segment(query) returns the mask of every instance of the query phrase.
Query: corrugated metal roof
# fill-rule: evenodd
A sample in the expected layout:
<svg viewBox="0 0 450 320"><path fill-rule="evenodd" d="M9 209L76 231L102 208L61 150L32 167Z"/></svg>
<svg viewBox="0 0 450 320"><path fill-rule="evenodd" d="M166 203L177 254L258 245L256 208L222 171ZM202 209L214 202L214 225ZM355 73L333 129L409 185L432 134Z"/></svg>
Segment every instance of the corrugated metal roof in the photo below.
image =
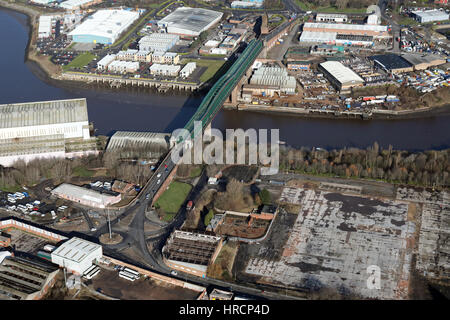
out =
<svg viewBox="0 0 450 320"><path fill-rule="evenodd" d="M65 242L51 253L52 257L54 255L59 257L79 263L81 262L90 254L101 247L101 245L75 237Z"/></svg>
<svg viewBox="0 0 450 320"><path fill-rule="evenodd" d="M65 183L63 183L51 191L52 194L62 194L75 199L81 199L90 201L94 202L98 204L102 204L106 203L107 204L110 199L116 196L106 193L101 193L94 190L89 189L74 185Z"/></svg>
<svg viewBox="0 0 450 320"><path fill-rule="evenodd" d="M0 105L0 129L9 128L32 126L47 125L64 123L88 121L88 117L86 99L82 98L80 99L61 100L21 103Z"/></svg>
<svg viewBox="0 0 450 320"><path fill-rule="evenodd" d="M341 63L336 61L327 61L320 64L324 69L328 72L342 84L344 84L350 82L359 82L363 83L364 82L362 78L358 76L355 72Z"/></svg>

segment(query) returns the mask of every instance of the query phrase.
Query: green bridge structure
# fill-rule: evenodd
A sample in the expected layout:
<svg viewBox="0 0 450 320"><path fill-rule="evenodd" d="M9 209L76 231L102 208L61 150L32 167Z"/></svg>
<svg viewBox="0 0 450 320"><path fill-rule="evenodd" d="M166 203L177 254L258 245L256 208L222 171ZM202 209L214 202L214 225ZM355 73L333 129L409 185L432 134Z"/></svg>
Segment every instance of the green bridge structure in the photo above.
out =
<svg viewBox="0 0 450 320"><path fill-rule="evenodd" d="M227 72L214 84L202 101L196 112L187 123L184 128L190 132L192 138L195 138L194 133L194 121L201 121L203 130L207 127L218 112L222 107L224 103L243 76L251 66L262 50L263 48L263 40L252 39L242 53ZM185 139L180 139L177 143L181 142Z"/></svg>

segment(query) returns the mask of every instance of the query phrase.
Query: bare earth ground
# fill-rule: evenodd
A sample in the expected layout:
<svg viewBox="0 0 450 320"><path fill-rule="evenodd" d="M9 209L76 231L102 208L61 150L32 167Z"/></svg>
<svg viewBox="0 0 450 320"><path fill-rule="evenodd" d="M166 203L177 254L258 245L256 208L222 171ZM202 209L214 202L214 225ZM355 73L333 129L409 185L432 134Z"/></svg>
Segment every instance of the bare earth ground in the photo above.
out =
<svg viewBox="0 0 450 320"><path fill-rule="evenodd" d="M92 281L92 285L94 289L101 288L103 294L125 300L190 300L196 299L199 294L197 292L162 282L142 278L133 282L127 280L119 277L117 272L102 269L102 270Z"/></svg>

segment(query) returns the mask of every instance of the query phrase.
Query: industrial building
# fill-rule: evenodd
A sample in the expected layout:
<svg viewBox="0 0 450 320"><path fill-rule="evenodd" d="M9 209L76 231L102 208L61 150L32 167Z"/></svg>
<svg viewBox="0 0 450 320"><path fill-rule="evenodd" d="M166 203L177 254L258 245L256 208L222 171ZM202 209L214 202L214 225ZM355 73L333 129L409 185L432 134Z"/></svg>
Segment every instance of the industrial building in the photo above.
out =
<svg viewBox="0 0 450 320"><path fill-rule="evenodd" d="M332 85L339 91L343 93L350 91L351 87L363 86L364 80L352 70L341 63L336 61L327 61L319 64L319 71L323 72Z"/></svg>
<svg viewBox="0 0 450 320"><path fill-rule="evenodd" d="M415 71L416 70L424 70L429 68L432 67L444 64L447 62L446 59L441 57L437 55L427 54L403 54L402 57L404 59L412 65L413 65Z"/></svg>
<svg viewBox="0 0 450 320"><path fill-rule="evenodd" d="M206 276L207 269L210 264L213 263L221 249L222 245L222 237L197 233L175 230L167 241L166 245L162 248L163 259L166 265L174 269L202 277Z"/></svg>
<svg viewBox="0 0 450 320"><path fill-rule="evenodd" d="M417 11L413 11L414 16L417 21L421 23L425 23L438 21L442 21L449 20L449 14L442 10L443 11L435 9L433 10Z"/></svg>
<svg viewBox="0 0 450 320"><path fill-rule="evenodd" d="M245 1L233 1L231 4L231 8L235 9L238 8L246 9L253 8L261 8L263 5L264 0L257 0L251 1L253 0L249 0Z"/></svg>
<svg viewBox="0 0 450 320"><path fill-rule="evenodd" d="M336 32L323 32L303 31L299 39L300 43L320 43L332 45L362 46L366 47L369 46L373 46L374 43L373 36L364 35L344 34L340 34Z"/></svg>
<svg viewBox="0 0 450 320"><path fill-rule="evenodd" d="M27 162L34 159L39 158L61 157L83 155L91 153L97 153L96 146L96 139L90 136L86 99L77 99L7 104L0 105L0 165L10 166L16 161L20 159Z"/></svg>
<svg viewBox="0 0 450 320"><path fill-rule="evenodd" d="M52 21L53 17L51 16L44 16L42 14L39 18L38 38L49 38L52 34Z"/></svg>
<svg viewBox="0 0 450 320"><path fill-rule="evenodd" d="M121 201L121 194L111 191L103 190L102 192L70 184L64 183L57 187L52 190L51 193L54 196L88 206L93 207L100 208L104 208L108 206L112 205Z"/></svg>
<svg viewBox="0 0 450 320"><path fill-rule="evenodd" d="M196 63L194 62L190 62L186 64L180 72L180 76L185 78L189 77L196 68Z"/></svg>
<svg viewBox="0 0 450 320"><path fill-rule="evenodd" d="M344 14L340 14L324 13L317 13L316 18L316 22L331 22L340 23L347 22L348 20L348 16Z"/></svg>
<svg viewBox="0 0 450 320"><path fill-rule="evenodd" d="M287 69L291 71L305 70L306 71L310 70L311 65L311 61L289 61L287 64Z"/></svg>
<svg viewBox="0 0 450 320"><path fill-rule="evenodd" d="M277 92L280 94L295 94L296 90L296 81L293 76L289 76L286 69L278 67L262 66L256 70L255 70L250 80L250 86L244 86L245 90L249 90L255 93L261 89L262 90L267 89L268 91L268 95L273 96L273 93ZM267 93L261 93L265 96Z"/></svg>
<svg viewBox="0 0 450 320"><path fill-rule="evenodd" d="M154 33L147 36L142 37L139 41L139 49L143 51L155 52L159 52L163 53L171 49L180 39L179 35L170 34L164 33Z"/></svg>
<svg viewBox="0 0 450 320"><path fill-rule="evenodd" d="M106 150L108 152L120 153L121 158L131 158L145 151L148 158L154 159L158 159L170 149L173 145L170 139L172 135L165 133L139 132L118 131L113 134L108 143Z"/></svg>
<svg viewBox="0 0 450 320"><path fill-rule="evenodd" d="M102 247L101 245L75 237L63 243L51 253L51 261L70 272L76 274L81 275L103 256Z"/></svg>
<svg viewBox="0 0 450 320"><path fill-rule="evenodd" d="M178 74L181 68L179 65L169 65L161 64L155 63L157 64L154 64L149 68L152 75L170 76L174 77L179 75Z"/></svg>
<svg viewBox="0 0 450 320"><path fill-rule="evenodd" d="M314 23L306 22L303 27L303 31L320 32L328 32L340 34L354 35L371 36L375 38L385 38L389 37L388 27L380 25L371 25L349 24L327 23Z"/></svg>
<svg viewBox="0 0 450 320"><path fill-rule="evenodd" d="M68 0L63 2L62 1L59 5L59 7L60 7L67 10L76 10L81 8L85 8L95 4L101 3L103 1L101 0Z"/></svg>
<svg viewBox="0 0 450 320"><path fill-rule="evenodd" d="M375 66L387 72L393 73L397 73L412 72L413 70L413 65L399 55L391 54L384 54L380 55L370 56L369 59L373 60Z"/></svg>
<svg viewBox="0 0 450 320"><path fill-rule="evenodd" d="M67 35L71 36L74 42L110 44L114 43L119 36L135 21L139 18L139 12L128 10L120 10L116 9L110 10L104 9L106 10L99 10L90 16L72 31Z"/></svg>
<svg viewBox="0 0 450 320"><path fill-rule="evenodd" d="M200 35L200 33L207 30L220 21L224 13L201 8L179 7L175 11L158 21L158 27L166 29L167 33L176 34L184 36L193 37Z"/></svg>
<svg viewBox="0 0 450 320"><path fill-rule="evenodd" d="M12 256L8 251L0 251L0 260L0 300L37 300L43 297L48 290L54 285L56 275L59 271L58 267L44 260L40 259L22 256ZM8 252L5 256L4 252Z"/></svg>

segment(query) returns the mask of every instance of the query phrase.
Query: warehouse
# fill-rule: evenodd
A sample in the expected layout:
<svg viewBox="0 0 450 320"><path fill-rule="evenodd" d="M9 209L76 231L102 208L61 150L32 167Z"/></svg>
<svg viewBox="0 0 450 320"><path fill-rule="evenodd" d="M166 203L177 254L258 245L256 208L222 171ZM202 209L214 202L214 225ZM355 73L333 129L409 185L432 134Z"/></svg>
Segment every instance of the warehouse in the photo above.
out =
<svg viewBox="0 0 450 320"><path fill-rule="evenodd" d="M389 37L389 34L387 26L375 25L366 25L348 24L326 23L304 23L303 31L320 32L330 32L340 34L344 34L372 36L375 38L384 38Z"/></svg>
<svg viewBox="0 0 450 320"><path fill-rule="evenodd" d="M102 247L101 245L75 237L74 237L62 244L51 253L51 258L52 262L62 267L67 269L67 271L76 274L81 275L103 256Z"/></svg>
<svg viewBox="0 0 450 320"><path fill-rule="evenodd" d="M155 63L157 64L153 64L150 68L150 73L153 75L172 76L173 77L177 76L181 68L179 65L169 65L161 64Z"/></svg>
<svg viewBox="0 0 450 320"><path fill-rule="evenodd" d="M414 68L414 70L423 70L436 66L441 65L446 63L445 59L437 55L428 54L424 55L412 54L405 54L401 56L403 57L402 58L409 62Z"/></svg>
<svg viewBox="0 0 450 320"><path fill-rule="evenodd" d="M85 8L95 4L100 3L103 1L101 0L68 0L59 4L59 8L60 7L67 10L76 10L81 8Z"/></svg>
<svg viewBox="0 0 450 320"><path fill-rule="evenodd" d="M154 33L150 35L142 37L139 41L139 49L145 51L155 52L159 52L163 53L171 49L181 38L177 35L170 34L164 33Z"/></svg>
<svg viewBox="0 0 450 320"><path fill-rule="evenodd" d="M360 77L353 71L349 68L345 66L341 63L336 61L326 61L326 62L319 64L319 71L322 71L327 78L334 87L339 91L343 93L349 92L352 87L363 86L364 80Z"/></svg>
<svg viewBox="0 0 450 320"><path fill-rule="evenodd" d="M246 9L255 8L261 8L263 4L263 1L258 2L254 1L252 2L248 0L246 1L233 1L231 4L231 8L235 9L238 8Z"/></svg>
<svg viewBox="0 0 450 320"><path fill-rule="evenodd" d="M55 278L59 271L58 267L41 259L37 260L30 257L20 256L15 257L8 254L3 260L0 265L0 300L37 300L42 298L48 290L52 287L55 282Z"/></svg>
<svg viewBox="0 0 450 320"><path fill-rule="evenodd" d="M66 183L63 183L57 187L52 190L51 193L54 196L88 206L93 207L99 208L103 208L114 204L120 202L121 198L121 195L115 192L105 190L101 192Z"/></svg>
<svg viewBox="0 0 450 320"><path fill-rule="evenodd" d="M162 248L163 259L166 265L174 269L201 277L205 277L209 264L213 263L221 249L222 245L222 239L221 237L197 233L175 230L167 241L166 245Z"/></svg>
<svg viewBox="0 0 450 320"><path fill-rule="evenodd" d="M113 9L115 10L99 10L90 16L72 31L69 34L74 42L110 44L114 43L123 32L139 17L139 13L135 11Z"/></svg>
<svg viewBox="0 0 450 320"><path fill-rule="evenodd" d="M205 31L220 21L224 13L211 10L200 8L179 7L172 13L158 21L158 27L167 29L167 33L178 34L184 36L192 37L200 35L201 32Z"/></svg>
<svg viewBox="0 0 450 320"><path fill-rule="evenodd" d="M280 94L295 94L296 90L296 81L293 76L289 76L286 69L278 67L272 67L262 66L255 71L250 80L250 85L273 86L277 87ZM252 90L254 87L246 87L247 90Z"/></svg>
<svg viewBox="0 0 450 320"><path fill-rule="evenodd" d="M108 152L120 153L120 158L132 158L140 154L142 157L142 153L144 150L148 158L158 159L172 147L170 140L171 135L166 133L140 132L118 131L113 134L108 143L106 150Z"/></svg>
<svg viewBox="0 0 450 320"><path fill-rule="evenodd" d="M0 165L10 166L16 161L21 159L27 162L33 159L39 158L60 157L81 155L96 152L96 139L90 136L86 99L76 99L10 104L0 105ZM74 147L81 149L74 153Z"/></svg>
<svg viewBox="0 0 450 320"><path fill-rule="evenodd" d="M47 38L51 36L52 34L52 16L40 16L39 19L38 38Z"/></svg>
<svg viewBox="0 0 450 320"><path fill-rule="evenodd" d="M377 55L369 57L369 59L373 60L375 66L384 70L387 72L396 73L413 72L413 66L406 60L400 56L393 54L384 54L382 55Z"/></svg>
<svg viewBox="0 0 450 320"><path fill-rule="evenodd" d="M339 14L323 13L317 13L316 18L316 22L330 22L341 23L349 21L347 15L343 14Z"/></svg>
<svg viewBox="0 0 450 320"><path fill-rule="evenodd" d="M306 71L310 70L311 65L311 61L289 61L287 64L287 69L291 71L305 70Z"/></svg>
<svg viewBox="0 0 450 320"><path fill-rule="evenodd" d="M416 20L421 23L425 23L437 21L442 21L449 20L449 14L444 11L443 11L435 9L433 10L417 11L413 11Z"/></svg>
<svg viewBox="0 0 450 320"><path fill-rule="evenodd" d="M180 72L180 76L185 78L189 77L196 68L196 63L194 62L190 62L186 64Z"/></svg>

